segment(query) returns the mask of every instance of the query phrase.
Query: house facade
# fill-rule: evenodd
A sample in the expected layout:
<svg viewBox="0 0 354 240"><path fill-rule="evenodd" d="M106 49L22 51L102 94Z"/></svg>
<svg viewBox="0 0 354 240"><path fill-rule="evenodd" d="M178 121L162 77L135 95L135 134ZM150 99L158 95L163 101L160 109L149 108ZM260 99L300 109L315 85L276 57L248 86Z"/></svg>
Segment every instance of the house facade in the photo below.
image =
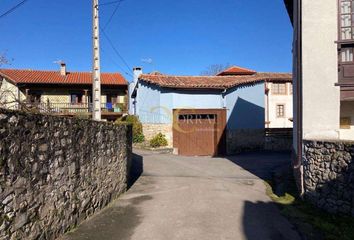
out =
<svg viewBox="0 0 354 240"><path fill-rule="evenodd" d="M300 0L284 0L294 28L293 54L294 98L294 168L301 193L320 207L335 212L354 212L354 207L352 203L352 183L349 176L352 163L352 154L351 150L354 144L354 60L353 56L354 36L353 32L354 28L354 3L349 0L324 0L320 1ZM351 194L343 198L343 191ZM341 202L341 206L336 204ZM345 210L342 205L346 205Z"/></svg>
<svg viewBox="0 0 354 240"><path fill-rule="evenodd" d="M265 91L264 93L265 101L265 128L293 128L293 97L292 80L290 79L287 81L268 81L264 83L264 87ZM233 66L218 74L218 76L231 76L244 75L242 76L252 75L256 73L256 71L249 69L236 66Z"/></svg>
<svg viewBox="0 0 354 240"><path fill-rule="evenodd" d="M22 107L35 108L39 111L53 114L70 116L81 115L85 115L90 116L92 111L92 78L90 72L67 72L65 64L62 64L60 71L46 71L30 70L8 69L0 69L0 102L2 106L11 109L18 109ZM115 120L123 114L127 112L127 96L128 84L124 77L118 73L101 73L101 80L102 84L101 88L102 94L101 98L102 118L108 120Z"/></svg>
<svg viewBox="0 0 354 240"><path fill-rule="evenodd" d="M288 81L292 78L290 74L265 73L255 73L247 75L221 76L173 76L156 73L150 74L141 74L141 68L135 74L135 79L130 87L131 105L132 113L138 116L143 124L144 134L148 140L160 131L167 136L169 144L178 153L184 155L206 155L231 154L244 149L261 148L264 141L265 106L264 91L264 82L269 80Z"/></svg>

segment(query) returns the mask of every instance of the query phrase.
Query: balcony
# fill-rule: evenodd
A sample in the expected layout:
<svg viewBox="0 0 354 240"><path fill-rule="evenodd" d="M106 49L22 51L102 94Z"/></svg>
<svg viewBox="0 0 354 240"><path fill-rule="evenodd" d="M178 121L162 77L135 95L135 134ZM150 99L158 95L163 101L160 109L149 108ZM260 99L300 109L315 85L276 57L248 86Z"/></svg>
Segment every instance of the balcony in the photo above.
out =
<svg viewBox="0 0 354 240"><path fill-rule="evenodd" d="M339 69L338 82L335 86L340 86L340 89L341 101L353 101L354 99L354 63L350 62L352 63L340 63L339 65Z"/></svg>
<svg viewBox="0 0 354 240"><path fill-rule="evenodd" d="M65 116L82 116L91 117L92 111L92 103L26 103L24 107L38 111L42 113ZM114 103L101 103L102 119L114 120L126 113L127 113L127 103L112 104Z"/></svg>

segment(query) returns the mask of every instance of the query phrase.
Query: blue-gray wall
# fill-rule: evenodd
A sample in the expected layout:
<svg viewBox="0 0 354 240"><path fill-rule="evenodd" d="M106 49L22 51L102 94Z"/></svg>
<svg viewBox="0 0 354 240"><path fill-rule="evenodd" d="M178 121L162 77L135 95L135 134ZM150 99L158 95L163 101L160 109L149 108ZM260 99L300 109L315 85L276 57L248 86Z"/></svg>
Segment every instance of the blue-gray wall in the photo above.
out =
<svg viewBox="0 0 354 240"><path fill-rule="evenodd" d="M227 129L260 129L264 128L265 124L265 96L264 83L259 83L251 86L244 86L239 88L235 88L228 91L225 96L227 109Z"/></svg>
<svg viewBox="0 0 354 240"><path fill-rule="evenodd" d="M224 93L220 91L192 91L168 89L164 89L157 86L140 81L137 96L137 114L143 123L172 123L173 119L172 114L172 110L177 108L202 109L214 109L227 108L227 125L228 129L251 129L264 128L265 115L264 108L264 84L260 83L255 85L231 89Z"/></svg>

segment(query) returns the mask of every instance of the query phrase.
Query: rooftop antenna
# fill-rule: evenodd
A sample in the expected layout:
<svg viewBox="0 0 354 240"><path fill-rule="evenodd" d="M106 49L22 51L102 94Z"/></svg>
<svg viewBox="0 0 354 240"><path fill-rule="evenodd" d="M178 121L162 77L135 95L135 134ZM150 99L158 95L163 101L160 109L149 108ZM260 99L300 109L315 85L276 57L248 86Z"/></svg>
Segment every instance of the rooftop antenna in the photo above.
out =
<svg viewBox="0 0 354 240"><path fill-rule="evenodd" d="M63 62L63 60L56 60L52 62L55 64L61 65Z"/></svg>
<svg viewBox="0 0 354 240"><path fill-rule="evenodd" d="M146 63L144 64L148 64L152 66L152 72L156 71L155 70L155 67L154 62L152 58L144 58L140 60L142 61L140 62Z"/></svg>

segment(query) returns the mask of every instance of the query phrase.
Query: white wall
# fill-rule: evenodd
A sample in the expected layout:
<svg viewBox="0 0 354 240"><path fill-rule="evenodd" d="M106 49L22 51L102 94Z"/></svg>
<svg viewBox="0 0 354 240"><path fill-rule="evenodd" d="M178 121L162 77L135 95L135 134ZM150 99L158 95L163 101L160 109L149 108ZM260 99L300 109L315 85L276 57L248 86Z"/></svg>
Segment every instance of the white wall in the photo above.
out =
<svg viewBox="0 0 354 240"><path fill-rule="evenodd" d="M341 117L347 117L351 119L351 125L350 129L340 129L340 139L347 140L354 140L354 102L352 101L348 101L350 102L341 102Z"/></svg>
<svg viewBox="0 0 354 240"><path fill-rule="evenodd" d="M303 83L302 87L303 97L303 135L304 139L339 139L340 88L334 85L338 81L337 58L337 46L335 42L337 39L337 1L331 0L323 0L319 1L309 0L303 0L302 31L302 51Z"/></svg>
<svg viewBox="0 0 354 240"><path fill-rule="evenodd" d="M0 82L0 107L2 107L10 109L16 109L18 105L17 102L19 99L20 101L25 100L25 95L19 90L17 86L12 83L4 78Z"/></svg>
<svg viewBox="0 0 354 240"><path fill-rule="evenodd" d="M290 120L293 118L293 96L290 92L291 83L286 83L286 88L287 90L285 95L280 95L274 94L273 89L273 83L267 83L267 86L269 90L268 95L268 96L266 96L266 100L268 111L268 119L269 125L265 124L270 128L292 128L294 123ZM277 117L277 104L281 104L285 105L285 116L281 118ZM267 101L267 97L268 97L268 103ZM266 115L267 117L267 113L266 111ZM266 117L266 121L267 123L267 119Z"/></svg>

